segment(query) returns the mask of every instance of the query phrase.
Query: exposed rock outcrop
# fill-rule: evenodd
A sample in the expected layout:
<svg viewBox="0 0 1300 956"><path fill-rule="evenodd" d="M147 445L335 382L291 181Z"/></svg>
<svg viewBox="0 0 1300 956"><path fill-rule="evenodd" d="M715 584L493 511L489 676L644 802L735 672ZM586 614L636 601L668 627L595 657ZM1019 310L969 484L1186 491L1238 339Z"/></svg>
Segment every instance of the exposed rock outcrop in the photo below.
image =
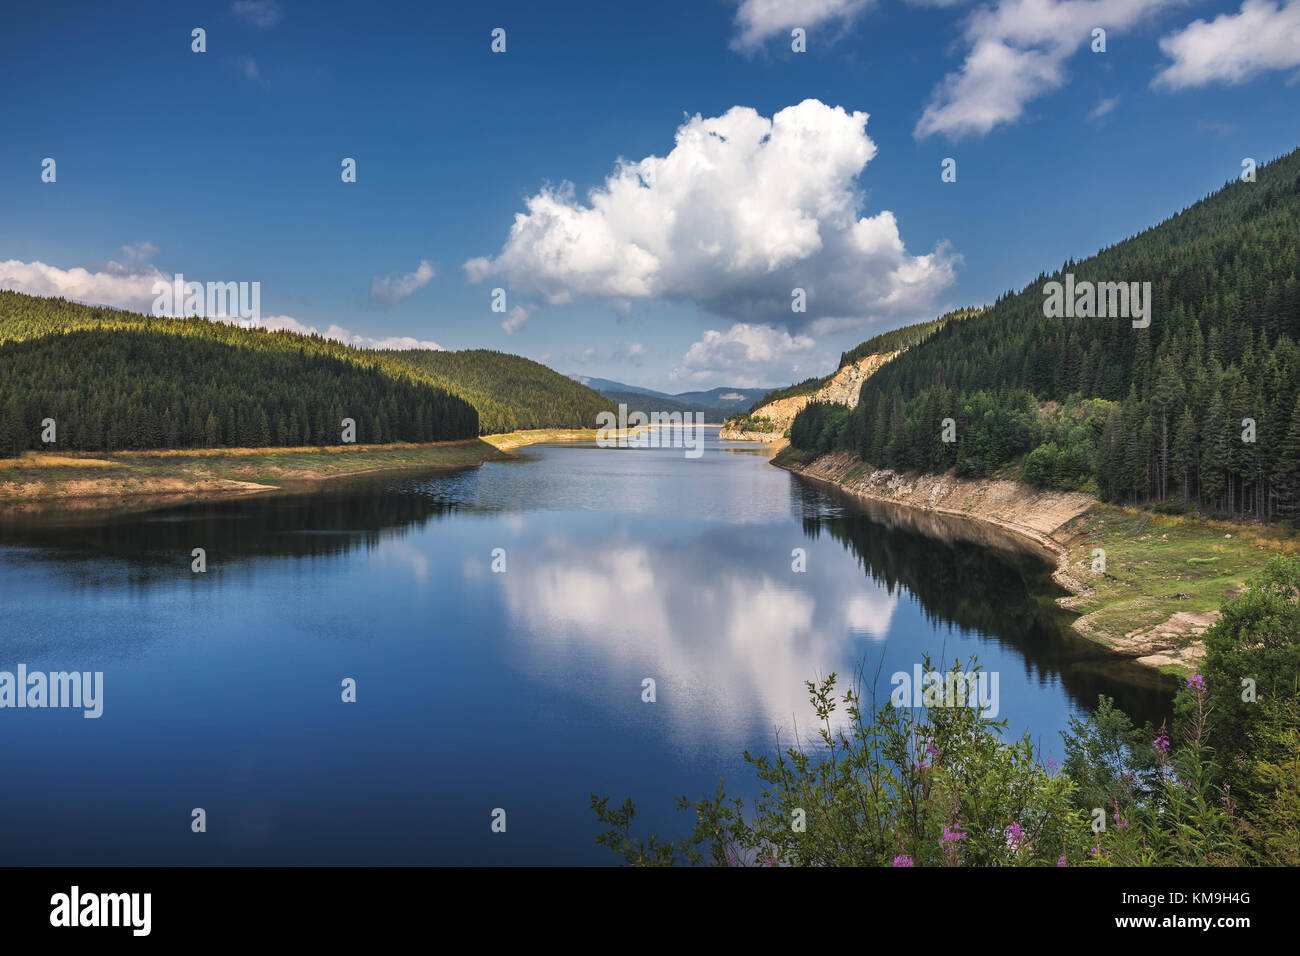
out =
<svg viewBox="0 0 1300 956"><path fill-rule="evenodd" d="M773 423L769 431L746 431L724 426L719 435L722 440L738 440L764 442L774 442L780 440L798 413L811 401L833 402L855 407L858 402L862 382L882 366L901 353L897 351L869 355L838 370L822 388L812 394L779 399L762 406L751 413L751 417L766 419Z"/></svg>

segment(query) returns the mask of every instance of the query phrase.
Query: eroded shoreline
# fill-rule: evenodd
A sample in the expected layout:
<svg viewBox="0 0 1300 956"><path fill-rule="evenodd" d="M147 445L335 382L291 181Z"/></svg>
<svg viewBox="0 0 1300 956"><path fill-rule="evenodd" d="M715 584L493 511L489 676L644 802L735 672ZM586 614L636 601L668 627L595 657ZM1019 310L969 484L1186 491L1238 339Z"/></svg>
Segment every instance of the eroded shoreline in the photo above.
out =
<svg viewBox="0 0 1300 956"><path fill-rule="evenodd" d="M452 469L478 466L487 461L511 459L513 450L542 442L595 440L595 429L537 429L439 443L176 450L93 453L29 452L16 459L0 460L0 511L7 513L37 513L51 509L85 512L113 511L125 507L154 507L311 488L336 479L426 469Z"/></svg>
<svg viewBox="0 0 1300 956"><path fill-rule="evenodd" d="M922 515L956 517L989 530L972 536L976 541L1028 549L1056 565L1052 579L1070 594L1056 603L1079 616L1072 623L1073 630L1118 655L1171 674L1191 675L1204 651L1203 633L1218 617L1218 602L1239 592L1248 577L1276 553L1294 553L1300 546L1294 531L1164 516L1106 505L1086 493L1047 490L1006 479L962 479L947 475L903 475L888 469L875 469L848 453L835 453L804 462L788 452L772 462L795 474L834 487L870 504ZM924 520L913 520L919 531L943 536L953 529L926 529Z"/></svg>

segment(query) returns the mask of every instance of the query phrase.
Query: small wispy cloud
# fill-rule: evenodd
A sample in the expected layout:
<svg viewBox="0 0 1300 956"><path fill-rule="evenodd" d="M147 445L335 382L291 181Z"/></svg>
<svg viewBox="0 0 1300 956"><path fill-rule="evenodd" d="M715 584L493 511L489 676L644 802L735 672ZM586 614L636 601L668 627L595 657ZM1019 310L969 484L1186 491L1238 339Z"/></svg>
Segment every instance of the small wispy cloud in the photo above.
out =
<svg viewBox="0 0 1300 956"><path fill-rule="evenodd" d="M1204 119L1197 120L1197 128L1199 131L1212 133L1222 138L1236 134L1240 130L1237 125L1229 122Z"/></svg>
<svg viewBox="0 0 1300 956"><path fill-rule="evenodd" d="M642 365L648 353L643 343L620 343L614 348L613 353L614 358L638 367Z"/></svg>
<svg viewBox="0 0 1300 956"><path fill-rule="evenodd" d="M508 335L512 335L526 325L531 317L531 309L517 305L510 309L506 319L501 323L501 327Z"/></svg>
<svg viewBox="0 0 1300 956"><path fill-rule="evenodd" d="M797 26L808 30L825 25L847 29L865 9L873 5L871 0L740 0L735 16L736 35L731 40L731 49L748 53L758 50L767 40L777 36L788 37L791 30Z"/></svg>
<svg viewBox="0 0 1300 956"><path fill-rule="evenodd" d="M236 0L232 5L232 11L238 18L259 28L268 29L274 26L284 18L284 12L276 0Z"/></svg>
<svg viewBox="0 0 1300 956"><path fill-rule="evenodd" d="M370 294L371 300L383 305L390 305L413 294L419 289L427 285L435 275L435 270L429 260L421 260L417 269L399 278L392 276L373 278Z"/></svg>
<svg viewBox="0 0 1300 956"><path fill-rule="evenodd" d="M158 253L159 249L156 245L148 241L144 241L134 244L123 245L121 249L124 256L128 262L147 262Z"/></svg>
<svg viewBox="0 0 1300 956"><path fill-rule="evenodd" d="M248 80L264 87L269 87L269 83L263 76L257 62L253 57L246 55L239 55L233 60L235 71Z"/></svg>
<svg viewBox="0 0 1300 956"><path fill-rule="evenodd" d="M976 7L964 20L962 43L968 48L963 63L936 86L913 132L918 140L940 133L955 141L967 136L984 136L996 127L1021 121L1030 102L1063 87L1068 81L1067 63L1080 47L1091 42L1092 31L1100 25L1113 37L1136 27L1183 0L998 0Z"/></svg>
<svg viewBox="0 0 1300 956"><path fill-rule="evenodd" d="M138 243L121 246L123 261L109 260L105 266L105 271L108 275L120 277L156 276L159 270L149 261L159 252L159 248L151 242L143 241Z"/></svg>
<svg viewBox="0 0 1300 956"><path fill-rule="evenodd" d="M1087 118L1092 121L1097 121L1111 113L1119 103L1119 97L1113 97L1101 99L1087 115Z"/></svg>

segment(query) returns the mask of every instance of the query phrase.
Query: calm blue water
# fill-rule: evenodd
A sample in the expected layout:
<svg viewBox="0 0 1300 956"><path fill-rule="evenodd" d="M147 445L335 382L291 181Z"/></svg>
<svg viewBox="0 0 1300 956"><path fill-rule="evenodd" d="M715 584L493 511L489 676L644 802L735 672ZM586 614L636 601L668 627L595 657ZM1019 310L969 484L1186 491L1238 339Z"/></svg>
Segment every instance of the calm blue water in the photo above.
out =
<svg viewBox="0 0 1300 956"><path fill-rule="evenodd" d="M613 856L595 844L590 793L637 799L641 834L679 835L689 823L672 798L703 796L723 777L742 796L755 789L740 752L770 749L775 728L812 727L803 681L865 662L869 672L910 671L924 651L949 660L974 654L1000 677L1000 716L1041 742L1044 758L1061 756L1059 730L1104 692L1139 718L1160 717L1169 697L1150 676L1108 660L1063 629L1046 566L1032 557L918 534L771 466L762 452L711 441L698 460L674 450L557 445L526 448L517 461L431 476L355 480L312 494L256 497L110 517L6 518L0 526L0 669L104 671L104 716L93 721L72 710L0 709L0 864L425 864L612 863ZM208 573L189 571L194 547L207 550ZM191 833L191 809L207 812L207 833ZM341 702L342 679L356 679L357 703ZM491 812L506 809L506 833L491 833ZM794 548L806 550L807 572L791 571ZM641 701L646 677L656 680L657 702ZM505 573L490 570L497 547L505 550Z"/></svg>

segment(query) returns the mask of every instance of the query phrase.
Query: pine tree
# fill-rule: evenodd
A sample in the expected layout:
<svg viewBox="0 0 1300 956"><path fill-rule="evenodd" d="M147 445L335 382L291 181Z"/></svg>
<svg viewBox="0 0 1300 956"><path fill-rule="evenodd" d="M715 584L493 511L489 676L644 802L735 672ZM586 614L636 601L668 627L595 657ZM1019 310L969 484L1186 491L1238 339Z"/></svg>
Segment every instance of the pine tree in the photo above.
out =
<svg viewBox="0 0 1300 956"><path fill-rule="evenodd" d="M1196 425L1190 407L1184 406L1175 426L1172 453L1172 477L1180 484L1182 500L1185 507L1189 502L1191 482L1196 468L1195 452L1196 442Z"/></svg>
<svg viewBox="0 0 1300 956"><path fill-rule="evenodd" d="M1285 438L1280 443L1274 476L1274 480L1277 487L1278 509L1283 517L1290 517L1300 513L1300 400L1298 400L1290 417Z"/></svg>
<svg viewBox="0 0 1300 956"><path fill-rule="evenodd" d="M1225 470L1228 458L1226 419L1222 394L1216 388L1201 429L1202 438L1200 459L1201 465L1200 481L1202 493L1211 509L1217 509L1220 495L1224 492L1226 485Z"/></svg>

